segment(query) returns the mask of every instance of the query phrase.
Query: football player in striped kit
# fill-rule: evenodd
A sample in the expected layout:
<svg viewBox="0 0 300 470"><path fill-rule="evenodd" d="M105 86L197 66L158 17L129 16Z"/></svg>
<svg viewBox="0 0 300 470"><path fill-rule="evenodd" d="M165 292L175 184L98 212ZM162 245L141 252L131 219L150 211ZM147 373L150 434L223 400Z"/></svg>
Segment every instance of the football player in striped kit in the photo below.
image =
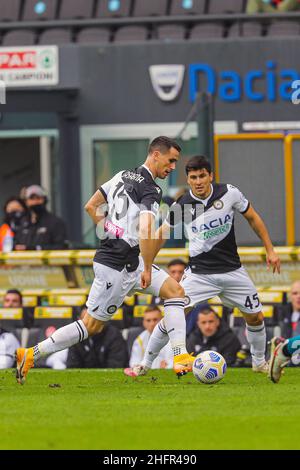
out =
<svg viewBox="0 0 300 470"><path fill-rule="evenodd" d="M181 282L186 294L187 304L187 311L196 304L206 301L218 295L226 306L239 308L246 320L246 334L251 350L253 371L258 372L268 373L268 365L265 359L266 335L262 307L255 286L242 265L237 250L234 228L234 216L236 212L241 213L264 244L266 251L266 259L268 268L272 267L273 273L280 272L280 260L275 252L267 229L264 222L239 189L229 184L217 184L213 182L213 173L209 162L204 156L195 156L189 160L186 166L187 181L190 190L171 206L170 214L160 228L158 234L157 253L169 235L171 226L175 231L175 238L181 238L183 227L189 242L189 265ZM168 337L164 332L162 320L155 328L150 338L141 366L149 368L159 351L168 341Z"/></svg>
<svg viewBox="0 0 300 470"><path fill-rule="evenodd" d="M142 291L163 298L165 315L162 329L170 340L174 358L174 371L179 376L191 370L193 359L186 351L186 328L184 312L184 289L164 271L152 264L156 254L155 221L162 195L162 191L155 181L157 177L164 179L175 169L181 150L178 144L167 137L162 136L152 140L145 163L138 168L121 171L100 187L87 203L85 208L97 227L97 232L101 242L94 258L94 270L95 276L87 302L87 312L82 320L76 321L55 331L51 337L31 348L20 348L16 351L17 367L17 381L22 384L29 370L39 358L67 348L86 339L90 336L101 332L105 322L110 320L123 301L126 295L130 295L136 291ZM147 368L139 367L139 376L145 372Z"/></svg>

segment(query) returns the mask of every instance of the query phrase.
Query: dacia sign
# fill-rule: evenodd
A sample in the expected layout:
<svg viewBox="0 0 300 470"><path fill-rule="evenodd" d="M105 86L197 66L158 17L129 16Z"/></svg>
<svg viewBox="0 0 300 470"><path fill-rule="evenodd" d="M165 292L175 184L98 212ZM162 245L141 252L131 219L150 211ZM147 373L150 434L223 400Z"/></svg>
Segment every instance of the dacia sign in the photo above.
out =
<svg viewBox="0 0 300 470"><path fill-rule="evenodd" d="M190 64L189 69L189 90L191 103L195 101L198 93L205 91L225 102L239 102L245 98L253 102L265 102L263 101L275 102L280 99L286 101L291 101L293 92L292 83L300 79L300 75L297 70L290 68L283 69L278 67L275 61L270 60L266 62L263 69L257 69L249 70L243 74L234 70L227 70L217 71L210 65L206 63L200 63Z"/></svg>

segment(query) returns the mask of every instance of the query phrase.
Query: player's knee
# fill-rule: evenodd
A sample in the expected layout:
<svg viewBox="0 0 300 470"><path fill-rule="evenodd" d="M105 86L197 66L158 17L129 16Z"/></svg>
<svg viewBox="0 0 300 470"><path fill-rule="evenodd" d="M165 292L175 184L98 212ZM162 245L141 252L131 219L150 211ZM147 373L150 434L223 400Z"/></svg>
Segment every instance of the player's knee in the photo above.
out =
<svg viewBox="0 0 300 470"><path fill-rule="evenodd" d="M245 315L245 319L247 324L253 326L258 326L264 322L264 317L262 312L256 313L258 314Z"/></svg>
<svg viewBox="0 0 300 470"><path fill-rule="evenodd" d="M168 278L163 285L160 292L160 297L165 298L163 299L178 298L184 298L185 294L183 287L179 284L172 278Z"/></svg>
<svg viewBox="0 0 300 470"><path fill-rule="evenodd" d="M88 336L92 336L99 333L103 330L104 324L103 322L92 317L87 313L82 320L88 332Z"/></svg>

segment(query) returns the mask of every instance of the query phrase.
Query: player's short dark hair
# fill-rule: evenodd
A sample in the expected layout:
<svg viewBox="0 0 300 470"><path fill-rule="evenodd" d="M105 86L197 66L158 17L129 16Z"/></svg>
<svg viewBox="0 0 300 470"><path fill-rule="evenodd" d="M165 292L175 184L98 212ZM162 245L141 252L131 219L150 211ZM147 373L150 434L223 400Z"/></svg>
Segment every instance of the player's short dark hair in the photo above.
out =
<svg viewBox="0 0 300 470"><path fill-rule="evenodd" d="M187 263L182 260L183 259L177 258L172 260L168 263L167 267L169 268L175 265L181 265L185 267L185 268L187 267Z"/></svg>
<svg viewBox="0 0 300 470"><path fill-rule="evenodd" d="M152 141L149 146L148 153L148 154L152 154L153 152L158 150L159 151L163 154L170 150L171 148L175 148L178 152L181 152L181 148L176 141L165 136L159 136Z"/></svg>
<svg viewBox="0 0 300 470"><path fill-rule="evenodd" d="M22 306L23 299L22 295L20 291L16 289L10 289L6 291L5 295L10 294L15 294L19 296L20 302Z"/></svg>
<svg viewBox="0 0 300 470"><path fill-rule="evenodd" d="M162 315L162 311L161 310L158 306L153 304L153 305L148 306L145 310L144 313L145 314L153 311L157 311L158 312Z"/></svg>
<svg viewBox="0 0 300 470"><path fill-rule="evenodd" d="M186 173L188 175L190 171L205 169L210 173L212 172L211 164L207 158L208 157L202 156L195 156L191 158L190 158L185 167Z"/></svg>

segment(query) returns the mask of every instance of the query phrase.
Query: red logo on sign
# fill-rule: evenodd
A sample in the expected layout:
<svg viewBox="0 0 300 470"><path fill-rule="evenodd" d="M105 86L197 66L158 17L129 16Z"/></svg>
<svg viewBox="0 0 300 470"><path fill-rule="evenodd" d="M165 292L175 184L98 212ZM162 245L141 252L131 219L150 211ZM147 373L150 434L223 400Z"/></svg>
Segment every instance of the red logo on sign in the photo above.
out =
<svg viewBox="0 0 300 470"><path fill-rule="evenodd" d="M21 52L15 51L13 52L0 52L0 70L3 69L7 70L12 69L32 69L36 68L36 52L32 51Z"/></svg>

